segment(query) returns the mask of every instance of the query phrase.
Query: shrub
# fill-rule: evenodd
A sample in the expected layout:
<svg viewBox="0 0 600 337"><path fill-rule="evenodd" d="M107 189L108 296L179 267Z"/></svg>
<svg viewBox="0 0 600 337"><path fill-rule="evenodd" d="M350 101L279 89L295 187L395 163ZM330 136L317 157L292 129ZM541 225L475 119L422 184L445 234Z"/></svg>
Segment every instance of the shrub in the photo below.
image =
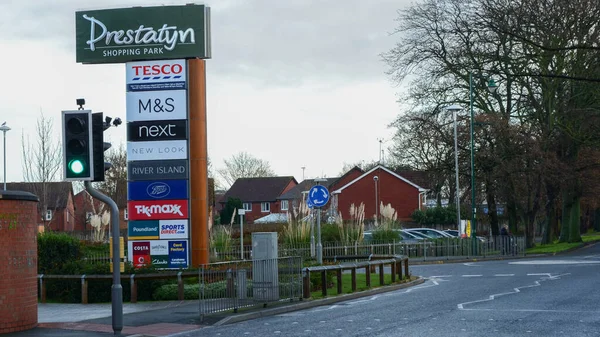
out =
<svg viewBox="0 0 600 337"><path fill-rule="evenodd" d="M375 242L392 242L401 240L400 236L398 231L391 229L377 229L372 232L372 240Z"/></svg>
<svg viewBox="0 0 600 337"><path fill-rule="evenodd" d="M59 274L64 265L68 263L77 261L81 256L81 251L82 249L79 240L63 233L55 233L50 231L38 234L38 274ZM69 268L73 268L71 265Z"/></svg>

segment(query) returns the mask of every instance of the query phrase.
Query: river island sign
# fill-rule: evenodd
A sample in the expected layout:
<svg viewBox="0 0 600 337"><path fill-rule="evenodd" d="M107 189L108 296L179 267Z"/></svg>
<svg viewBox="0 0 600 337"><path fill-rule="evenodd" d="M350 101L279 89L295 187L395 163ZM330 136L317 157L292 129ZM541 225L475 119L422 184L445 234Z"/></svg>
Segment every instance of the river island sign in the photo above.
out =
<svg viewBox="0 0 600 337"><path fill-rule="evenodd" d="M203 5L193 5L181 6L135 7L129 8L83 11L76 12L76 61L82 63L122 63L130 61L156 59L191 58L211 58L210 33L210 8Z"/></svg>

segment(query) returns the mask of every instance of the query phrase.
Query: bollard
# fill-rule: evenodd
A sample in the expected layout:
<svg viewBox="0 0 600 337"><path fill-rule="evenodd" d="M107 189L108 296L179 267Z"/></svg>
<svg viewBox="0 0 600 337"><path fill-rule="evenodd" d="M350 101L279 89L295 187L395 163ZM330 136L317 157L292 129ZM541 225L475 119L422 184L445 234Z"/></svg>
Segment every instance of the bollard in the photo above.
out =
<svg viewBox="0 0 600 337"><path fill-rule="evenodd" d="M391 270L391 282L394 283L396 282L396 267L397 265L395 261L390 264Z"/></svg>
<svg viewBox="0 0 600 337"><path fill-rule="evenodd" d="M323 297L326 297L327 295L327 274L326 270L322 270L324 271L321 271L321 281L322 293Z"/></svg>
<svg viewBox="0 0 600 337"><path fill-rule="evenodd" d="M351 270L352 289L353 292L355 292L357 288L356 273L356 267L353 267Z"/></svg>
<svg viewBox="0 0 600 337"><path fill-rule="evenodd" d="M88 304L88 284L86 279L85 278L85 274L81 276L81 298L82 304Z"/></svg>
<svg viewBox="0 0 600 337"><path fill-rule="evenodd" d="M178 272L177 276L178 286L178 300L183 301L184 299L184 284L182 278L182 272Z"/></svg>
<svg viewBox="0 0 600 337"><path fill-rule="evenodd" d="M137 303L137 282L135 279L135 274L131 274L130 279L130 293L131 291L130 298L130 302L133 303Z"/></svg>
<svg viewBox="0 0 600 337"><path fill-rule="evenodd" d="M304 269L303 272L303 298L307 299L310 298L310 272L308 269Z"/></svg>
<svg viewBox="0 0 600 337"><path fill-rule="evenodd" d="M370 265L365 266L366 286L370 288L371 286L371 270Z"/></svg>
<svg viewBox="0 0 600 337"><path fill-rule="evenodd" d="M385 283L385 281L384 276L385 278L384 271L384 265L385 264L381 263L379 265L379 274L380 284L382 287Z"/></svg>
<svg viewBox="0 0 600 337"><path fill-rule="evenodd" d="M404 267L405 271L404 273L406 278L409 278L410 277L409 272L408 258L407 257L404 261Z"/></svg>
<svg viewBox="0 0 600 337"><path fill-rule="evenodd" d="M46 289L45 284L43 280L44 274L41 274L39 278L40 287L40 291L41 303L46 303Z"/></svg>
<svg viewBox="0 0 600 337"><path fill-rule="evenodd" d="M337 272L337 292L338 294L342 294L343 290L342 283L342 269L338 269Z"/></svg>

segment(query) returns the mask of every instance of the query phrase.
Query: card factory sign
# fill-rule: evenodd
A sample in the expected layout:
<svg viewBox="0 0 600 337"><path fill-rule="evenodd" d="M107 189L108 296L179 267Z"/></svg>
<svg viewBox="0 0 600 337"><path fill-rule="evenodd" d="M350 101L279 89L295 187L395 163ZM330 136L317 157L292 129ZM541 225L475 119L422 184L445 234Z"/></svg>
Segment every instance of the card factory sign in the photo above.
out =
<svg viewBox="0 0 600 337"><path fill-rule="evenodd" d="M185 5L179 6L140 7L101 10L81 11L76 12L76 61L83 63L120 63L137 60L180 58L196 57L201 58L210 58L210 8L203 5Z"/></svg>

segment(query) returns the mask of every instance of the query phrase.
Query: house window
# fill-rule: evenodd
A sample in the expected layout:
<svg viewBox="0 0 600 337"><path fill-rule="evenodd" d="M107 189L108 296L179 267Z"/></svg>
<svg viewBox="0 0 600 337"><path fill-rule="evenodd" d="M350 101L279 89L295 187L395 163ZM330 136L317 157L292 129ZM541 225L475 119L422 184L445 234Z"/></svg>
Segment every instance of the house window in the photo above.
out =
<svg viewBox="0 0 600 337"><path fill-rule="evenodd" d="M128 211L126 208L124 211L124 220L128 220Z"/></svg>
<svg viewBox="0 0 600 337"><path fill-rule="evenodd" d="M67 209L66 216L66 222L69 223L70 221L70 214Z"/></svg>
<svg viewBox="0 0 600 337"><path fill-rule="evenodd" d="M252 210L252 206L251 203L243 203L243 209L246 211L250 211Z"/></svg>
<svg viewBox="0 0 600 337"><path fill-rule="evenodd" d="M281 210L288 210L288 200L282 200L281 203Z"/></svg>
<svg viewBox="0 0 600 337"><path fill-rule="evenodd" d="M45 216L45 220L47 221L51 221L52 219L52 210L47 210Z"/></svg>
<svg viewBox="0 0 600 337"><path fill-rule="evenodd" d="M270 203L268 202L262 202L261 205L261 212L270 212Z"/></svg>

